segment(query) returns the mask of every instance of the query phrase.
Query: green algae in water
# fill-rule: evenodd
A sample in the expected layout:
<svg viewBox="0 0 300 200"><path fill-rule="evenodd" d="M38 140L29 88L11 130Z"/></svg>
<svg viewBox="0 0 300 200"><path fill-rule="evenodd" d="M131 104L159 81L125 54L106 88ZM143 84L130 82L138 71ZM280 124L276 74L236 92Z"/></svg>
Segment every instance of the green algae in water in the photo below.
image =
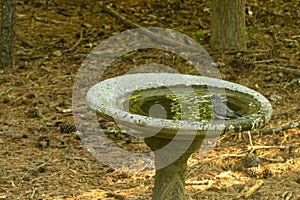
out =
<svg viewBox="0 0 300 200"><path fill-rule="evenodd" d="M210 97L208 90L206 86L191 87L181 86L175 86L171 87L163 87L151 89L136 91L128 98L129 112L150 117L160 118L174 120L201 121L210 121L212 117L212 113Z"/></svg>
<svg viewBox="0 0 300 200"><path fill-rule="evenodd" d="M206 122L211 121L213 117L211 99L207 86L192 86L176 85L178 86L166 87L162 87L137 91L134 92L126 97L123 103L129 107L129 113L136 114L156 118L175 120L197 121ZM242 93L226 89L224 89L224 93L218 95L227 99L227 106L241 115L249 116L256 113L260 108L260 104L252 96Z"/></svg>

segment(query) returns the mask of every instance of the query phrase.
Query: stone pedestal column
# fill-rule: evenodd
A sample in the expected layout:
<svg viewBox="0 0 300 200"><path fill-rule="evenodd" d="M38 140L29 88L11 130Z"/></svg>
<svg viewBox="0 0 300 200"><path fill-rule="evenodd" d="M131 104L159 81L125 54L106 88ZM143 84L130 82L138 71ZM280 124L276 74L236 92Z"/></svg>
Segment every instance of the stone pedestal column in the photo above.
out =
<svg viewBox="0 0 300 200"><path fill-rule="evenodd" d="M155 180L152 199L155 200L185 200L185 196L184 192L185 186L185 175L187 167L187 161L192 153L201 147L202 140L187 141L166 139L155 137L151 137L145 139L146 144L154 151L155 155L155 165L156 169L155 176ZM171 142L172 142L171 148L166 146Z"/></svg>

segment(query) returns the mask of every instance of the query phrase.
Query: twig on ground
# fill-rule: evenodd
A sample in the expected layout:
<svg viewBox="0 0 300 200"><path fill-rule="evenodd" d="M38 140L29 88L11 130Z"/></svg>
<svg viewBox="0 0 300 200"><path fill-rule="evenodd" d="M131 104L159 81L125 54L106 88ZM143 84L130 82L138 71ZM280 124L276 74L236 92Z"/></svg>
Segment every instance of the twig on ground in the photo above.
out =
<svg viewBox="0 0 300 200"><path fill-rule="evenodd" d="M192 174L195 173L193 172L200 168L204 165L214 160L216 160L220 158L227 157L225 158L234 157L244 157L243 152L240 154L225 154L213 157L200 164L195 168L190 171L186 176L187 177L188 177Z"/></svg>
<svg viewBox="0 0 300 200"><path fill-rule="evenodd" d="M30 196L30 199L33 199L35 195L38 188L34 187Z"/></svg>
<svg viewBox="0 0 300 200"><path fill-rule="evenodd" d="M293 122L282 126L265 129L262 129L251 131L250 132L251 135L263 134L276 133L281 131L285 131L286 130L295 128L300 127L300 121L295 121L297 122ZM242 132L244 133L248 133L248 131L244 131L246 132ZM233 134L235 134L234 132Z"/></svg>
<svg viewBox="0 0 300 200"><path fill-rule="evenodd" d="M265 63L273 62L276 60L274 59L268 59L270 60L265 60L253 61L254 64L258 64Z"/></svg>
<svg viewBox="0 0 300 200"><path fill-rule="evenodd" d="M239 53L242 54L248 54L261 53L269 52L266 50L243 50L239 51L221 51L211 52L208 54L213 55L219 54L234 55Z"/></svg>
<svg viewBox="0 0 300 200"><path fill-rule="evenodd" d="M186 181L185 184L188 185L210 185L212 182L212 180L202 180L200 181Z"/></svg>
<svg viewBox="0 0 300 200"><path fill-rule="evenodd" d="M283 87L283 89L285 89L296 83L296 84L300 83L300 78L296 78L298 79L294 79L290 82L287 82Z"/></svg>
<svg viewBox="0 0 300 200"><path fill-rule="evenodd" d="M300 35L295 35L291 36L291 38L295 39L300 38Z"/></svg>
<svg viewBox="0 0 300 200"><path fill-rule="evenodd" d="M25 59L38 59L47 57L47 55L35 55L29 54L31 55L27 54L17 53L16 56L18 56L23 57L19 59L24 59L25 56Z"/></svg>
<svg viewBox="0 0 300 200"><path fill-rule="evenodd" d="M33 17L36 21L40 21L45 23L49 23L62 24L67 24L64 22L51 19L47 19L39 17L35 15L33 15Z"/></svg>
<svg viewBox="0 0 300 200"><path fill-rule="evenodd" d="M259 180L257 181L256 181L255 185L254 185L248 189L249 188L245 188L237 197L239 199L246 199L252 195L254 193L263 185L264 181L263 180Z"/></svg>
<svg viewBox="0 0 300 200"><path fill-rule="evenodd" d="M293 146L248 146L248 150L254 151L258 150L267 149L278 149L283 150L288 149L290 151L292 147Z"/></svg>
<svg viewBox="0 0 300 200"><path fill-rule="evenodd" d="M277 72L281 72L287 74L293 74L297 76L300 76L300 70L291 68L280 67L274 66L269 66L259 65L258 68L268 70L272 70Z"/></svg>
<svg viewBox="0 0 300 200"><path fill-rule="evenodd" d="M253 146L252 137L250 131L247 131L249 139L249 142L251 146Z"/></svg>
<svg viewBox="0 0 300 200"><path fill-rule="evenodd" d="M248 146L248 152L249 150L251 154L252 153L257 150L270 149L278 149L283 150L288 149L288 152L290 155L292 148L296 148L292 146Z"/></svg>
<svg viewBox="0 0 300 200"><path fill-rule="evenodd" d="M280 156L274 159L275 158L260 158L260 159L270 162L275 162L279 163L277 162L282 163L286 161L286 160Z"/></svg>
<svg viewBox="0 0 300 200"><path fill-rule="evenodd" d="M69 50L69 52L73 52L76 47L80 44L83 38L83 33L84 32L80 31L80 36L78 40Z"/></svg>
<svg viewBox="0 0 300 200"><path fill-rule="evenodd" d="M282 15L278 13L272 12L263 8L260 6L253 5L246 3L246 5L262 11L266 13L274 16L285 17L290 17L286 15Z"/></svg>
<svg viewBox="0 0 300 200"><path fill-rule="evenodd" d="M10 133L10 131L0 131L0 135Z"/></svg>

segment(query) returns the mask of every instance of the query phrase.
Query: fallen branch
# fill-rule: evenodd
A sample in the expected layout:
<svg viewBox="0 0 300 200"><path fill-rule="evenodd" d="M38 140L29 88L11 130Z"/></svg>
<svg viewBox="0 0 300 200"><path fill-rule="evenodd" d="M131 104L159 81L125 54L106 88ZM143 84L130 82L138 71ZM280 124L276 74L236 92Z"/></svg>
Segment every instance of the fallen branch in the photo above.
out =
<svg viewBox="0 0 300 200"><path fill-rule="evenodd" d="M148 43L158 45L161 49L169 51L174 52L174 51L181 56L185 57L187 59L193 60L193 64L202 67L202 73L201 75L215 78L219 78L218 70L215 70L215 63L212 62L209 56L209 54L200 50L198 44L192 40L191 40L182 34L176 34L177 32L173 30L169 30L156 28L145 28L127 19L123 16L108 6L102 3L99 4L102 6L102 11L106 12L110 14L114 17L121 21L122 23L131 28L140 28L137 33L133 37L137 37L141 40L144 39L145 43Z"/></svg>
<svg viewBox="0 0 300 200"><path fill-rule="evenodd" d="M161 35L157 35L157 34L147 29L142 29L141 32L142 33L154 41L158 42L161 44L165 44L171 47L177 47L177 48L183 45L183 44L175 40L169 40L169 38L162 38ZM130 28L134 28L132 29L139 28L143 28L143 27L127 19L116 11L101 2L100 1L100 5L102 6L102 11L106 12L110 14L114 17L122 22L122 23Z"/></svg>
<svg viewBox="0 0 300 200"><path fill-rule="evenodd" d="M128 19L127 19L116 11L111 8L103 3L104 2L100 2L100 6L102 7L102 11L106 12L110 14L117 19L122 23L128 27L133 29L135 28L139 28L143 27L133 22Z"/></svg>
<svg viewBox="0 0 300 200"><path fill-rule="evenodd" d="M250 132L251 135L263 134L276 133L281 131L285 131L286 130L295 128L300 127L300 121L295 121L297 122L292 122L292 123L277 127L265 129L262 129L251 131ZM246 131L242 133L248 134L249 131Z"/></svg>

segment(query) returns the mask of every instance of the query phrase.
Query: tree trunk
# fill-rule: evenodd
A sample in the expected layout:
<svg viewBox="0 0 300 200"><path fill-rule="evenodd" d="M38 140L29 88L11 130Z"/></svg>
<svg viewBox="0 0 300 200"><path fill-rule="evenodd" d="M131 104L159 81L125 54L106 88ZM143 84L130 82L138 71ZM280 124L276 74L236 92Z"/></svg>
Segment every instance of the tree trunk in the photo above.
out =
<svg viewBox="0 0 300 200"><path fill-rule="evenodd" d="M1 21L1 26L0 47L0 53L1 51L0 58L0 67L5 67L12 66L13 64L14 45L15 33L15 25L16 11L16 7L15 0L1 0L2 4L2 8L1 12L2 16Z"/></svg>
<svg viewBox="0 0 300 200"><path fill-rule="evenodd" d="M211 39L211 46L216 49L227 50L246 50L246 36L245 38L246 33L245 20L245 0L212 0L212 16Z"/></svg>

